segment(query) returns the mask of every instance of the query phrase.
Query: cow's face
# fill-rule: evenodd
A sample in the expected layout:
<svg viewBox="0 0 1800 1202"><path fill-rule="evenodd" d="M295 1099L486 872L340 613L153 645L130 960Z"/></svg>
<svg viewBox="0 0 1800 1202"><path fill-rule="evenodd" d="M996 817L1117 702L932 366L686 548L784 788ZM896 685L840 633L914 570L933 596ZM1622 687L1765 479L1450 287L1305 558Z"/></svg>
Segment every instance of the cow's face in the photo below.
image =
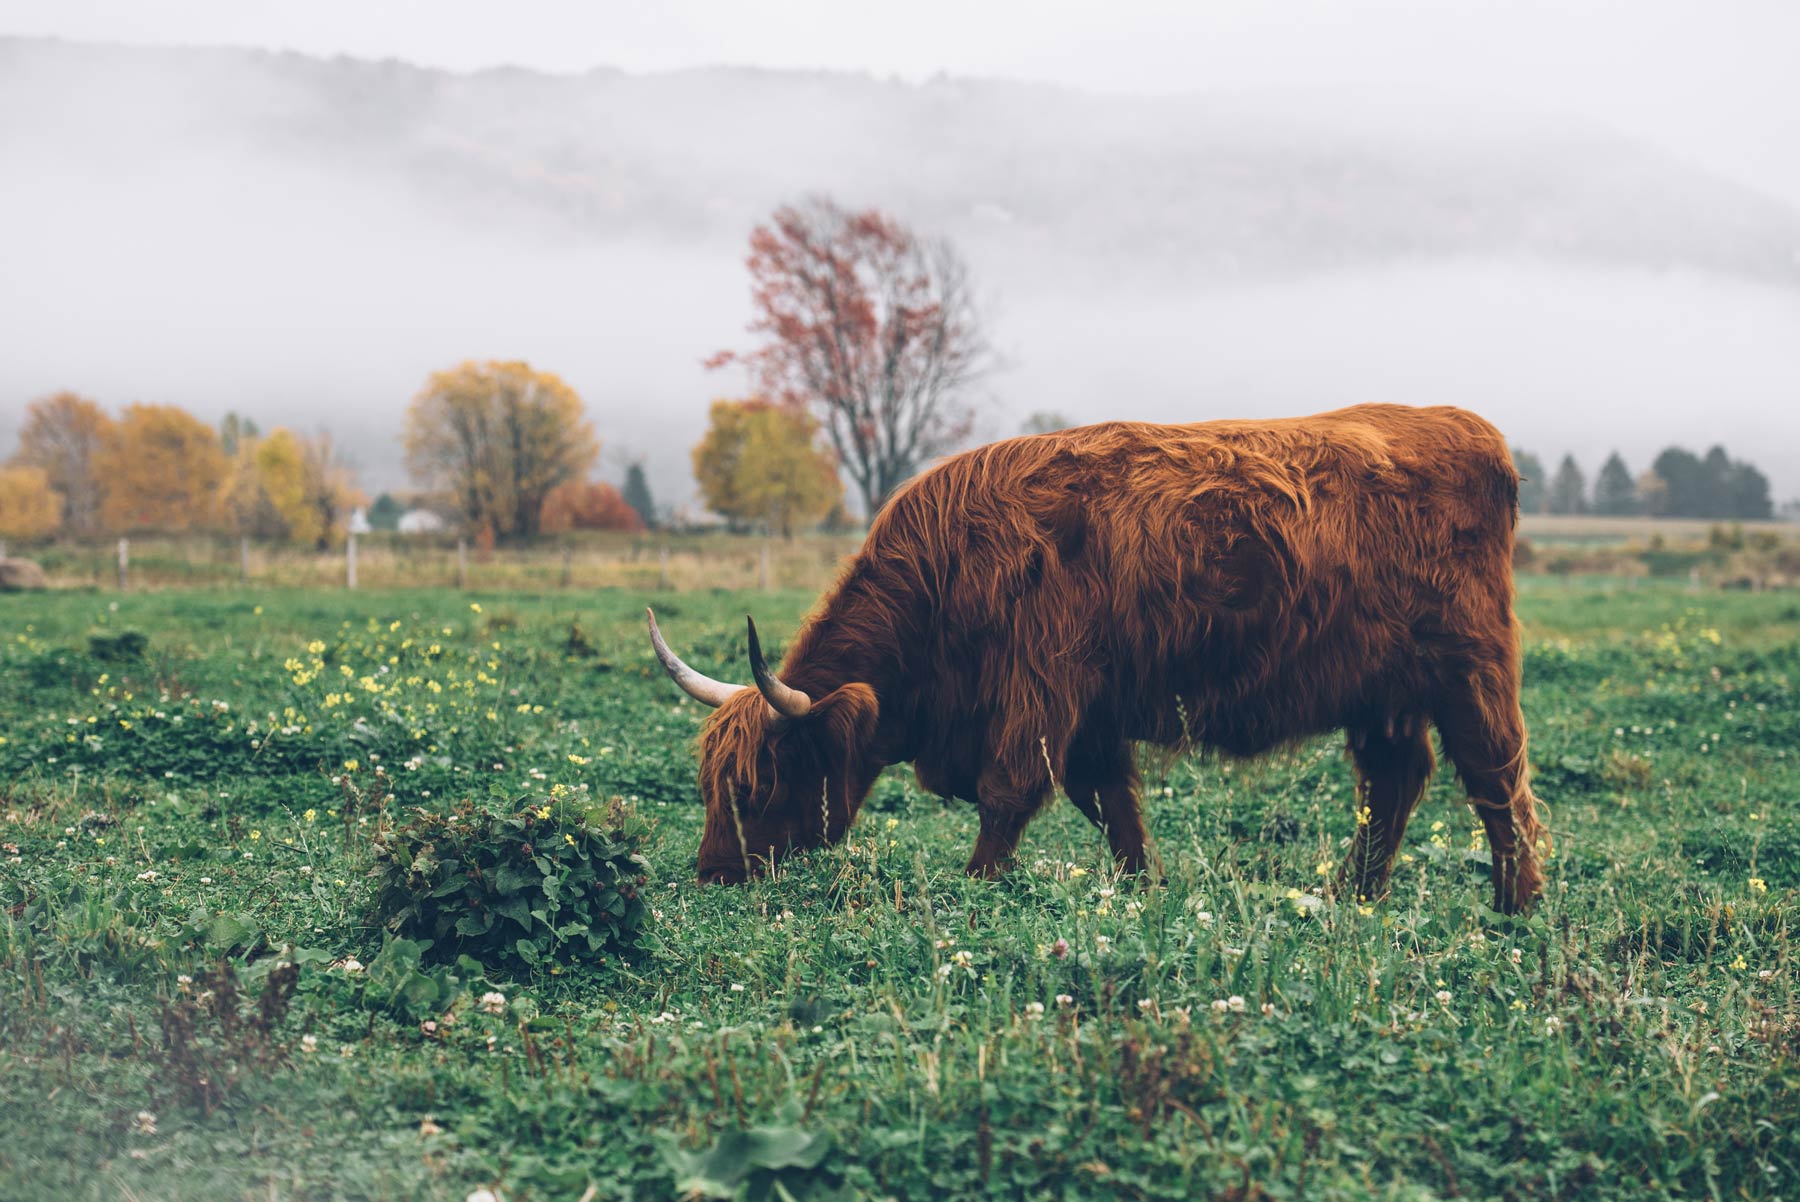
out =
<svg viewBox="0 0 1800 1202"><path fill-rule="evenodd" d="M690 669L664 644L652 613L648 623L654 650L669 675L687 694L716 709L701 734L700 782L706 817L698 859L699 878L704 883L738 883L764 872L786 853L842 840L881 766L870 752L879 714L875 691L860 682L840 686L817 700L781 682L764 661L753 622L748 625L750 658L755 687L728 685Z"/></svg>
<svg viewBox="0 0 1800 1202"><path fill-rule="evenodd" d="M739 883L763 873L786 853L837 842L844 837L873 780L876 767L867 752L878 712L873 691L856 683L833 691L800 718L788 719L774 713L754 688L727 699L709 720L701 738L700 782L706 821L698 854L698 875L702 883Z"/></svg>

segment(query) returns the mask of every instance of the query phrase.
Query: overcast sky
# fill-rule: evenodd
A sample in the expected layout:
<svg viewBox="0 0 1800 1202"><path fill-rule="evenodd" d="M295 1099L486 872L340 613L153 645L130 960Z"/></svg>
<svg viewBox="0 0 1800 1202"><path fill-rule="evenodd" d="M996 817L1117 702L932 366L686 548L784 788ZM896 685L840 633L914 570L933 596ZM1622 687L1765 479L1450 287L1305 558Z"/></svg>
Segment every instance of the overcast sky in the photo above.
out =
<svg viewBox="0 0 1800 1202"><path fill-rule="evenodd" d="M1584 115L1800 204L1800 0L1128 0L1012 3L930 0L881 5L808 0L744 3L739 0L386 0L0 0L0 32L131 42L244 45L400 59L461 70L512 64L564 72L609 65L640 71L723 64L863 70L920 79L938 71L1047 80L1094 89L1162 92L1216 88L1368 88L1414 96L1420 104L1441 93Z"/></svg>

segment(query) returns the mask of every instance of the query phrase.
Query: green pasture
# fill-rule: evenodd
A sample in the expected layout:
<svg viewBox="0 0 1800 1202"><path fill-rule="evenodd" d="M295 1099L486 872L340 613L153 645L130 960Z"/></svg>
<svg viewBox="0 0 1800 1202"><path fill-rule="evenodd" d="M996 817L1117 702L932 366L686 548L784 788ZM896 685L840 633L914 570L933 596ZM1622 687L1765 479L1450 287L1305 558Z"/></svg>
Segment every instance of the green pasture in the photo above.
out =
<svg viewBox="0 0 1800 1202"><path fill-rule="evenodd" d="M624 1198L1769 1199L1800 1197L1800 1014L1791 923L1800 882L1800 602L1788 595L1531 581L1520 596L1532 762L1556 842L1543 906L1523 920L1490 911L1486 850L1447 770L1416 817L1389 898L1365 907L1333 894L1331 873L1355 826L1352 775L1336 740L1323 739L1252 764L1145 756L1146 812L1167 873L1160 881L1115 878L1099 835L1064 802L1028 828L1014 873L996 884L963 879L975 813L922 794L902 767L879 782L848 844L788 861L775 879L743 888L699 888L691 880L700 823L692 747L702 714L654 669L637 592L243 591L0 596L0 1199L466 1199L484 1189L509 1202ZM397 825L468 802L509 813L570 798L625 800L648 862L637 948L526 964L393 939L376 922L375 844ZM811 594L687 592L656 601L664 633L696 668L745 678L743 613L783 642Z"/></svg>

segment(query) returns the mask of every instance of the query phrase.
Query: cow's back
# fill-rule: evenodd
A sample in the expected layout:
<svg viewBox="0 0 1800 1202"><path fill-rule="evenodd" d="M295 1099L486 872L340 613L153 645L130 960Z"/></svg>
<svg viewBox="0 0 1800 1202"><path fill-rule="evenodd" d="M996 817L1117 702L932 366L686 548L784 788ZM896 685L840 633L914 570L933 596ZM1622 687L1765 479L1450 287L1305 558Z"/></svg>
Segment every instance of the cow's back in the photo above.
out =
<svg viewBox="0 0 1800 1202"><path fill-rule="evenodd" d="M1351 712L1393 704L1426 682L1438 646L1510 622L1510 559L1518 480L1501 435L1478 417L1457 409L1368 405L1297 419L1164 425L1116 422L996 443L946 460L899 494L873 525L866 550L913 589L938 713L947 721L997 715L1042 726L1115 719L1130 737L1170 742L1188 738L1242 754L1345 722Z"/></svg>

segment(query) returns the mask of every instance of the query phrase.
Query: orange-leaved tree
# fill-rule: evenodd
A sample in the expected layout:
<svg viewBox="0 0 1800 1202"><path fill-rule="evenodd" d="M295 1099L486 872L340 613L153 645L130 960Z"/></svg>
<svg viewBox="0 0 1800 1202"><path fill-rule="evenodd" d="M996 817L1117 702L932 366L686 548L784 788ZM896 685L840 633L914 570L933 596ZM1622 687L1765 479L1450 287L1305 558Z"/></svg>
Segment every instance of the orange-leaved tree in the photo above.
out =
<svg viewBox="0 0 1800 1202"><path fill-rule="evenodd" d="M707 506L739 526L756 525L791 538L795 529L819 522L842 497L843 491L832 452L819 444L819 424L804 411L758 399L743 401L716 400L710 409L708 430L693 451L694 473Z"/></svg>
<svg viewBox="0 0 1800 1202"><path fill-rule="evenodd" d="M96 458L96 470L107 483L101 512L104 525L116 531L181 532L213 528L218 522L222 488L227 476L227 461L216 431L176 405L134 404L127 407L108 434Z"/></svg>
<svg viewBox="0 0 1800 1202"><path fill-rule="evenodd" d="M469 362L432 375L406 412L405 439L409 469L422 486L443 492L471 531L505 539L527 538L537 533L546 498L557 485L583 477L598 457L599 444L576 392L558 376L516 361Z"/></svg>
<svg viewBox="0 0 1800 1202"><path fill-rule="evenodd" d="M0 468L0 537L21 540L35 540L47 537L56 532L61 518L63 501L60 495L51 485L48 473L40 467L18 465Z"/></svg>
<svg viewBox="0 0 1800 1202"><path fill-rule="evenodd" d="M816 414L870 515L910 476L966 438L973 424L971 394L992 361L964 262L947 241L924 238L878 210L849 211L822 197L800 205L783 207L752 233L749 265L755 318L749 330L763 336L762 346L747 352L724 351L707 360L709 366L743 363L763 395Z"/></svg>
<svg viewBox="0 0 1800 1202"><path fill-rule="evenodd" d="M87 537L100 532L105 482L96 465L113 422L98 404L66 390L30 403L27 409L14 464L42 469L50 487L61 496L60 524L70 534Z"/></svg>
<svg viewBox="0 0 1800 1202"><path fill-rule="evenodd" d="M543 505L540 528L543 533L559 533L571 530L602 530L640 532L646 528L643 520L618 489L609 483L594 481L568 481L551 490Z"/></svg>

